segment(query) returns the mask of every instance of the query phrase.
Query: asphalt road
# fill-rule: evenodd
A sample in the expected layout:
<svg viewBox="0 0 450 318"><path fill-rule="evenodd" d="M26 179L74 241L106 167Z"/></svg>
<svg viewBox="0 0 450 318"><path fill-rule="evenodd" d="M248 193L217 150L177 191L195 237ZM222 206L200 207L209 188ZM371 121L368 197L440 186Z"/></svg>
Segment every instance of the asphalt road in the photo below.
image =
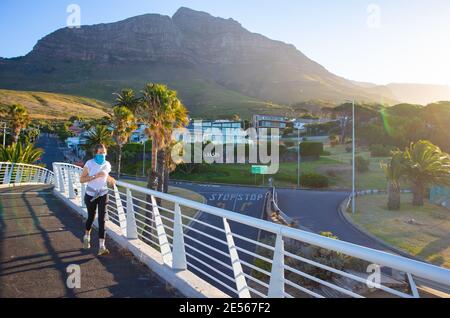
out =
<svg viewBox="0 0 450 318"><path fill-rule="evenodd" d="M53 170L52 163L55 162L64 162L63 147L64 146L57 137L48 137L45 135L43 135L37 140L36 145L38 147L44 149L44 153L39 163L45 164L47 169Z"/></svg>
<svg viewBox="0 0 450 318"><path fill-rule="evenodd" d="M316 233L325 232L331 232L341 240L368 247L381 250L386 250L386 247L369 237L365 235L343 220L338 212L339 206L349 195L349 192L329 191L315 191L301 190L277 189L278 197L278 204L281 210L286 214L299 222L300 225L311 231Z"/></svg>

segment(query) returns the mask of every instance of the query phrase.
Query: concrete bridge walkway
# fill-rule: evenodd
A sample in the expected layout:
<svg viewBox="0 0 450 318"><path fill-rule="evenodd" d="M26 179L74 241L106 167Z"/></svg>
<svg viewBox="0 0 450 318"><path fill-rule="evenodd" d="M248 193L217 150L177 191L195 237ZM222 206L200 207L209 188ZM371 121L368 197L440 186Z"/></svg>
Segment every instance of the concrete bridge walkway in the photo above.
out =
<svg viewBox="0 0 450 318"><path fill-rule="evenodd" d="M166 290L166 283L157 278L148 268L140 264L128 253L118 248L111 240L107 241L108 248L112 251L110 256L97 258L98 238L96 231L92 235L92 250L83 251L81 239L84 231L83 220L53 195L51 186L28 186L0 189L0 297L29 297L33 298L84 297L88 298L123 297L143 298L180 297L175 292ZM81 289L69 289L66 284L68 276L67 267L73 264L79 265L81 269Z"/></svg>

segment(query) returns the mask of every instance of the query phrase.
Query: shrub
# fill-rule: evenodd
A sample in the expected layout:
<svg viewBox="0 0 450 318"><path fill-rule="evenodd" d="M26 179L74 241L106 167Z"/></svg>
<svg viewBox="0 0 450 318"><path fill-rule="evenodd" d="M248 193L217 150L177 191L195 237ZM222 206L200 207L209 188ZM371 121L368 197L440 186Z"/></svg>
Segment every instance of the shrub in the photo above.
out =
<svg viewBox="0 0 450 318"><path fill-rule="evenodd" d="M329 185L329 181L328 177L320 174L314 173L305 173L307 174L302 174L300 179L301 183L301 186L307 188L327 188Z"/></svg>
<svg viewBox="0 0 450 318"><path fill-rule="evenodd" d="M339 145L340 141L338 136L334 134L331 134L329 137L331 147L337 147L335 146Z"/></svg>
<svg viewBox="0 0 450 318"><path fill-rule="evenodd" d="M365 158L361 156L356 156L355 159L355 168L357 171L362 173L365 172L369 171L370 160ZM352 159L351 162L352 164Z"/></svg>
<svg viewBox="0 0 450 318"><path fill-rule="evenodd" d="M306 258L311 259L319 263L333 268L339 270L343 270L345 266L346 256L338 252L313 245L305 245L294 248L294 254ZM332 281L333 277L336 277L337 275L329 271L289 257L286 262L290 266L322 280L328 281ZM319 286L319 283L310 280L294 273L288 273L287 276L288 279L301 285L315 287ZM321 232L320 235L334 239L339 239L330 232ZM291 247L287 245L287 250L291 249Z"/></svg>
<svg viewBox="0 0 450 318"><path fill-rule="evenodd" d="M345 150L347 153L351 153L352 151L352 146L346 146Z"/></svg>
<svg viewBox="0 0 450 318"><path fill-rule="evenodd" d="M370 146L370 149L371 157L389 157L391 154L392 149L393 151L393 147L389 146L381 145L382 144L378 144Z"/></svg>
<svg viewBox="0 0 450 318"><path fill-rule="evenodd" d="M323 144L324 143L318 142L303 142L299 145L301 149L300 152L302 156L313 157L320 157L320 156L324 149Z"/></svg>

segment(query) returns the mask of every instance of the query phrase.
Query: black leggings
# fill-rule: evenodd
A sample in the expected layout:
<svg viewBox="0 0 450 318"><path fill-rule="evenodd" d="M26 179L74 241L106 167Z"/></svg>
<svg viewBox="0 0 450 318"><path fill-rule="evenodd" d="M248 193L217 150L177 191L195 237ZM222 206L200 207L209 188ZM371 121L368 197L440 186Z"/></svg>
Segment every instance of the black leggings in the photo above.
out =
<svg viewBox="0 0 450 318"><path fill-rule="evenodd" d="M105 221L106 209L107 199L108 195L101 196L91 202L93 197L86 194L84 198L88 213L88 218L86 222L86 231L90 231L96 215L96 211L98 206L98 224L99 228L98 230L100 239L105 239Z"/></svg>

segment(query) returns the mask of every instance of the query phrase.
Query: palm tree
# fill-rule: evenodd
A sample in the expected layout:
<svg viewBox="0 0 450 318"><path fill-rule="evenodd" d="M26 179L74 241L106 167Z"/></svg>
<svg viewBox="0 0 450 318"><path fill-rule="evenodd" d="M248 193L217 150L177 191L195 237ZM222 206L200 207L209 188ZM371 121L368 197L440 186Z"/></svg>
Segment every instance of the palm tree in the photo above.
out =
<svg viewBox="0 0 450 318"><path fill-rule="evenodd" d="M11 128L14 143L17 143L22 129L26 127L31 123L31 119L26 108L19 104L14 104L9 106L4 112L6 121L8 122Z"/></svg>
<svg viewBox="0 0 450 318"><path fill-rule="evenodd" d="M392 156L391 160L387 163L382 162L381 166L384 171L386 178L388 182L387 188L388 196L388 210L399 210L401 205L400 196L400 181L403 175L404 171L403 163L404 156L402 151L398 150L392 152Z"/></svg>
<svg viewBox="0 0 450 318"><path fill-rule="evenodd" d="M133 132L137 127L135 123L134 116L131 110L124 106L116 106L113 110L112 122L115 128L113 134L114 139L118 147L118 159L117 176L120 180L121 167L122 151L123 146L128 142L130 137Z"/></svg>
<svg viewBox="0 0 450 318"><path fill-rule="evenodd" d="M411 144L404 152L404 171L406 177L411 183L413 194L413 205L418 206L423 206L425 189L431 184L438 185L450 185L450 156L435 145L428 141L422 140Z"/></svg>
<svg viewBox="0 0 450 318"><path fill-rule="evenodd" d="M171 172L175 171L175 170L179 164L184 163L182 162L175 162L173 159L172 155L172 151L175 151L181 157L184 152L183 144L182 142L172 141L172 142L169 148L165 151L163 179L163 192L166 193L168 192L169 179L170 175Z"/></svg>
<svg viewBox="0 0 450 318"><path fill-rule="evenodd" d="M162 189L163 182L162 179L163 174L165 153L170 148L172 133L175 128L179 128L186 125L188 121L187 110L178 98L176 92L169 89L166 85L149 83L142 92L143 96L139 106L139 115L147 125L146 133L152 141L152 163L147 186L149 188L157 188ZM158 152L162 152L159 156L158 160Z"/></svg>
<svg viewBox="0 0 450 318"><path fill-rule="evenodd" d="M122 89L121 93L113 93L116 97L116 102L115 106L122 106L127 108L132 111L133 115L134 114L136 113L139 106L140 100L135 95L134 91L131 89Z"/></svg>
<svg viewBox="0 0 450 318"><path fill-rule="evenodd" d="M0 161L4 162L19 163L30 164L34 164L39 161L43 153L43 149L35 148L33 144L27 141L24 146L21 142L14 143L6 147L0 146Z"/></svg>
<svg viewBox="0 0 450 318"><path fill-rule="evenodd" d="M114 142L112 136L112 131L109 130L107 126L103 125L99 125L92 129L88 135L84 149L87 151L92 151L94 147L100 144L102 144L106 146L107 147L112 146Z"/></svg>

